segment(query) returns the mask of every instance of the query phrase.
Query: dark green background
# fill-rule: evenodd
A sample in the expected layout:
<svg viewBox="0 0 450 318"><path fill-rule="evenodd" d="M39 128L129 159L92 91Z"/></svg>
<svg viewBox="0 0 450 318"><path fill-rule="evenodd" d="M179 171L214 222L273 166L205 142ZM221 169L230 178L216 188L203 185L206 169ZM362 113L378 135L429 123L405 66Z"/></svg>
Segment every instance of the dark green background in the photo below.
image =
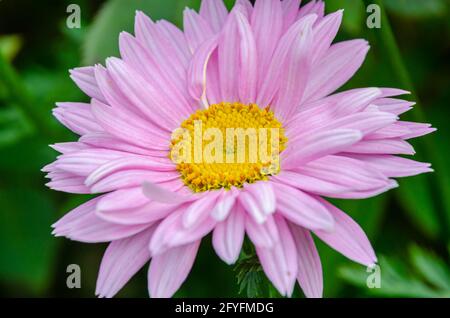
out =
<svg viewBox="0 0 450 318"><path fill-rule="evenodd" d="M63 1L1 0L0 8L0 296L33 297L61 296L65 297L94 296L96 276L105 244L88 245L52 237L50 225L66 212L88 198L83 196L53 192L44 187L45 180L41 168L55 159L56 153L46 145L57 142L76 140L76 136L67 131L50 115L56 101L84 101L88 100L69 78L67 69L104 61L105 56L117 55L117 40L120 30L132 30L135 9L140 9L155 19L166 18L180 25L184 6L199 7L199 0L115 0L103 1L73 0ZM388 86L406 89L414 93L410 98L417 101L417 106L404 117L408 120L429 122L438 128L438 132L414 142L418 154L416 159L433 163L436 173L401 180L400 187L374 199L358 201L334 201L362 224L381 259L382 289L368 289L365 285L367 275L365 267L355 265L318 241L324 269L325 296L334 297L396 296L413 297L450 297L449 251L450 199L450 150L449 146L450 130L450 3L445 0L387 0L383 1L343 0L327 0L327 12L345 7L345 19L338 39L365 38L370 41L371 47L366 63L345 88L372 86ZM215 256L208 238L203 243L192 273L177 295L193 297L277 296L249 258L234 268L227 266ZM145 268L119 293L119 297L147 297ZM382 8L382 28L370 30L366 27L366 4L377 2ZM70 290L66 286L66 266L73 263L81 265L83 288ZM66 24L66 8L72 2L81 6L82 29L67 29ZM294 296L303 297L298 289Z"/></svg>

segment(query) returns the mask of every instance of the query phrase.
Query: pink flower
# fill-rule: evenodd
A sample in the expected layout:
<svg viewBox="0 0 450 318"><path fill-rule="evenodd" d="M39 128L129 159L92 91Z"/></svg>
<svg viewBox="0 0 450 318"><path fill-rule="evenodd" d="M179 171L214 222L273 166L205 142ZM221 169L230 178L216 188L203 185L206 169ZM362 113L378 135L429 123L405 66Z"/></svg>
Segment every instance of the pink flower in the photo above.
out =
<svg viewBox="0 0 450 318"><path fill-rule="evenodd" d="M299 9L299 0L257 0L254 7L246 0L239 0L229 14L221 0L203 0L199 14L187 8L184 14L184 33L167 21L154 22L139 11L136 16L135 36L125 33L120 34L120 58L108 58L105 66L81 67L71 71L71 77L84 92L92 98L90 103L60 103L53 113L58 120L81 137L79 141L53 145L61 154L55 162L44 168L51 180L47 185L52 189L72 193L90 193L99 195L67 214L54 225L54 235L86 243L110 242L103 258L98 278L96 294L102 297L113 297L138 270L150 261L148 276L149 294L153 297L170 297L176 292L191 270L202 238L211 233L214 248L218 256L228 264L236 263L246 234L254 244L264 272L282 295L290 296L297 280L307 297L322 297L322 274L321 263L311 233L353 261L369 266L378 261L364 231L348 216L322 198L369 198L398 186L392 178L409 176L432 171L429 164L417 162L398 156L415 154L407 140L433 132L429 125L402 121L397 118L414 104L394 97L408 92L387 88L361 88L334 94L360 67L369 49L366 40L353 40L332 44L341 22L342 10L325 16L323 1L313 1ZM172 132L182 126L193 136L193 121L197 118L207 127L217 126L223 132L229 127L280 128L280 162L270 169L262 163L178 163L171 152L180 139L173 140Z"/></svg>

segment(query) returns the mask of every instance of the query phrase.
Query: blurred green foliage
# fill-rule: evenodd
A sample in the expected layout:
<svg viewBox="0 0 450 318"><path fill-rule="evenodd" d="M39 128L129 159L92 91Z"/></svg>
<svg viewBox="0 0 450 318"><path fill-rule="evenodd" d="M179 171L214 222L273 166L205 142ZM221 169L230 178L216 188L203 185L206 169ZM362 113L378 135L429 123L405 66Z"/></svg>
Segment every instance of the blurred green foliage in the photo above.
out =
<svg viewBox="0 0 450 318"><path fill-rule="evenodd" d="M200 0L140 0L67 0L59 1L5 0L0 3L0 296L93 296L97 272L104 248L104 244L88 245L51 237L50 225L66 212L86 200L87 196L58 193L46 189L44 175L39 169L54 160L56 153L46 145L57 142L76 140L76 136L66 130L50 115L56 101L87 101L68 76L68 69L82 65L102 63L107 56L118 56L118 36L121 31L133 32L135 10L142 10L154 19L166 18L182 28L182 9L187 6L198 9ZM405 118L429 122L439 129L437 133L415 142L419 160L433 162L436 173L402 180L400 188L376 198L356 201L332 201L351 215L366 231L380 257L382 289L370 289L366 287L367 270L349 261L317 240L324 269L325 296L449 297L449 262L450 188L449 109L450 93L450 6L447 0L326 0L328 13L344 7L344 22L338 39L367 38L372 48L362 69L343 89L368 86L397 87L413 92L412 99L419 103ZM221 296L278 297L247 247L236 267L227 266L216 257L209 239L204 241L192 273L176 296L182 297ZM118 295L124 297L147 297L145 267ZM82 289L68 290L65 284L67 264L78 263L82 269ZM381 29L368 29L366 25L366 6L374 1L383 9ZM82 29L68 29L65 24L67 4L80 4L82 16ZM234 0L226 0L227 6L231 7ZM302 296L297 287L294 296Z"/></svg>
<svg viewBox="0 0 450 318"><path fill-rule="evenodd" d="M408 261L406 262L394 257L381 257L379 262L381 278L379 288L368 288L366 282L368 275L366 271L354 266L344 266L339 269L340 275L348 282L360 288L362 292L368 295L381 297L385 296L398 297L424 297L428 298L435 297L450 297L450 270L445 261L437 257L433 254L422 248L412 245L409 249Z"/></svg>

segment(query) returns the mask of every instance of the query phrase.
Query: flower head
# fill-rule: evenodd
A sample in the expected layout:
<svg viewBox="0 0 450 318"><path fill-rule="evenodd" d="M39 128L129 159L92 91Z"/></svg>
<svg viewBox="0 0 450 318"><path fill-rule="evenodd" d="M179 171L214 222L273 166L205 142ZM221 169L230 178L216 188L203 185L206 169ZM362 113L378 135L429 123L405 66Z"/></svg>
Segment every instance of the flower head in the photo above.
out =
<svg viewBox="0 0 450 318"><path fill-rule="evenodd" d="M246 234L254 245L263 270L282 295L290 296L297 280L307 297L320 297L322 293L322 273L320 260L311 233L350 259L369 267L378 261L365 233L351 218L323 198L359 199L371 197L398 186L392 178L408 176L431 171L430 165L397 156L415 154L407 140L432 132L430 125L401 121L398 116L411 108L412 103L394 97L407 93L403 90L384 88L365 88L333 93L353 76L363 62L369 47L365 40L354 40L332 44L341 22L342 10L325 16L323 1L312 1L299 9L299 0L257 0L253 7L248 0L239 0L229 13L220 0L203 0L199 14L187 8L184 14L184 32L166 21L155 22L139 11L136 16L135 36L125 33L120 34L120 58L109 58L104 66L81 67L71 71L71 77L91 99L90 103L60 103L54 111L55 118L81 136L78 141L53 145L61 154L55 162L44 168L51 180L49 187L64 192L99 194L54 223L54 234L87 243L110 242L103 258L97 283L97 295L104 297L113 297L138 270L150 261L148 276L149 292L152 297L171 297L186 278L193 264L202 238L212 232L213 249L228 265L237 261Z"/></svg>

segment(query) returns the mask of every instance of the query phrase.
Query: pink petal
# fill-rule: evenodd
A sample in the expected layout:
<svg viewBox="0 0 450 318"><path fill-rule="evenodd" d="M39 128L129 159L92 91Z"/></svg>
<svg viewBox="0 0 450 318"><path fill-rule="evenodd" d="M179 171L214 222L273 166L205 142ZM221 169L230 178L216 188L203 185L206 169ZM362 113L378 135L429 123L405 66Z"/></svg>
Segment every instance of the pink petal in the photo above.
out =
<svg viewBox="0 0 450 318"><path fill-rule="evenodd" d="M278 240L276 244L271 248L267 248L256 246L256 251L262 267L267 276L271 281L280 293L281 295L290 297L293 291L296 279L298 267L296 247L293 238L285 220L281 217L276 217L275 221L279 232L283 239Z"/></svg>
<svg viewBox="0 0 450 318"><path fill-rule="evenodd" d="M362 64L369 49L367 42L362 40L351 40L342 42L332 45L325 55L320 61L320 64L315 67L311 73L311 77L308 83L303 101L314 101L328 95L336 90L348 81L356 72Z"/></svg>
<svg viewBox="0 0 450 318"><path fill-rule="evenodd" d="M257 99L257 104L263 107L271 104L274 97L280 86L280 79L285 69L284 65L287 55L295 40L303 28L304 20L298 21L289 28L286 33L282 36L277 45L272 57L271 57L267 66L262 70L257 73L265 76L260 76L260 81L258 85L259 89ZM277 1L270 1L271 3L275 3Z"/></svg>
<svg viewBox="0 0 450 318"><path fill-rule="evenodd" d="M430 168L431 164L414 161L409 159L396 156L388 155L362 155L355 154L349 155L353 158L360 160L369 164L375 168L388 177L403 177L412 176L423 173L431 172L434 170Z"/></svg>
<svg viewBox="0 0 450 318"><path fill-rule="evenodd" d="M250 1L248 0L236 0L235 5L236 6L241 6L242 8L241 10L246 17L249 18L251 17L253 11L253 7Z"/></svg>
<svg viewBox="0 0 450 318"><path fill-rule="evenodd" d="M238 199L240 203L247 212L259 225L265 222L267 218L267 216L274 212L272 210L273 200L269 201L269 205L263 206L258 200L258 198L253 195L247 191L241 191L239 195Z"/></svg>
<svg viewBox="0 0 450 318"><path fill-rule="evenodd" d="M149 241L154 231L154 226L131 237L111 242L106 250L102 260L97 280L96 293L99 297L105 297L110 298L114 296L150 259L150 253L147 247Z"/></svg>
<svg viewBox="0 0 450 318"><path fill-rule="evenodd" d="M173 248L162 254L154 256L150 264L148 275L148 284L150 296L154 298L169 298L176 292L186 279L192 267L195 260L200 243L200 240L189 244Z"/></svg>
<svg viewBox="0 0 450 318"><path fill-rule="evenodd" d="M297 278L302 289L306 297L311 298L321 298L323 291L323 278L321 262L319 255L310 232L291 223L290 225L290 229L295 242L298 262L298 274Z"/></svg>
<svg viewBox="0 0 450 318"><path fill-rule="evenodd" d="M106 132L97 132L93 133L89 133L83 136L78 140L82 143L93 147L121 151L139 155L143 155L160 158L167 158L167 151L159 150L151 150L140 147L118 138Z"/></svg>
<svg viewBox="0 0 450 318"><path fill-rule="evenodd" d="M90 148L89 146L80 141L81 142L71 142L57 143L49 146L53 149L57 151L62 154L79 151L84 150ZM46 172L50 172L43 169L40 171Z"/></svg>
<svg viewBox="0 0 450 318"><path fill-rule="evenodd" d="M374 251L367 237L361 228L348 216L343 212L334 206L324 200L320 200L324 206L326 206L328 210L333 216L335 223L334 231L330 232L318 231L313 231L320 239L345 256L354 261L362 264L366 266L373 266L377 261Z"/></svg>
<svg viewBox="0 0 450 318"><path fill-rule="evenodd" d="M431 127L431 124L429 124L413 122L400 121L399 124L409 129L411 132L401 137L404 139L411 139L423 136L431 133L436 131L438 129Z"/></svg>
<svg viewBox="0 0 450 318"><path fill-rule="evenodd" d="M404 136L405 136L411 133L411 130L401 125L400 122L396 122L392 124L391 124L365 136L365 139L385 139L398 138Z"/></svg>
<svg viewBox="0 0 450 318"><path fill-rule="evenodd" d="M253 30L258 54L257 56L258 66L258 74L266 74L265 70L269 66L271 59L281 35L283 27L283 13L280 1L273 1L257 0L254 7L251 18L251 26ZM264 107L268 104L258 104ZM261 87L262 82L260 81L258 85ZM260 80L264 77L260 76Z"/></svg>
<svg viewBox="0 0 450 318"><path fill-rule="evenodd" d="M361 133L357 130L345 129L337 129L335 130L323 131L291 144L290 146L293 150L285 152L282 163L283 169L291 169L299 166L299 165L307 162L327 155L345 151L352 145L358 142L362 137Z"/></svg>
<svg viewBox="0 0 450 318"><path fill-rule="evenodd" d="M185 204L180 206L162 221L158 227L149 245L152 255L157 255L163 253L172 247L179 246L199 240L212 231L217 222L213 218L207 217L202 219L188 228L185 227L183 223L183 217L190 204Z"/></svg>
<svg viewBox="0 0 450 318"><path fill-rule="evenodd" d="M107 61L107 67L111 76L121 91L125 94L135 107L141 111L151 122L171 132L180 125L179 117L174 115L168 102L156 88L151 86L144 78L121 60L116 58L109 58Z"/></svg>
<svg viewBox="0 0 450 318"><path fill-rule="evenodd" d="M392 124L397 121L398 117L390 113L384 112L362 112L343 117L326 126L327 129L343 128L348 129L353 129L358 130L364 135L366 135L388 126Z"/></svg>
<svg viewBox="0 0 450 318"><path fill-rule="evenodd" d="M273 176L271 180L291 186L300 190L320 195L331 197L339 197L339 195L348 191L346 187L335 183L326 181L313 177L296 172L292 171L281 171L277 176Z"/></svg>
<svg viewBox="0 0 450 318"><path fill-rule="evenodd" d="M141 187L136 187L134 188L120 189L102 196L102 199L98 202L97 207L97 211L113 211L127 209L132 209L140 207L150 202L150 200L144 195Z"/></svg>
<svg viewBox="0 0 450 318"><path fill-rule="evenodd" d="M107 69L100 65L96 65L95 69L95 73L98 84L108 103L108 105L112 106L114 112L119 119L132 121L137 128L145 131L147 130L158 136L165 132L158 126L147 119L144 115L129 99L126 92L122 92L119 87L110 74ZM122 42L125 37L122 36Z"/></svg>
<svg viewBox="0 0 450 318"><path fill-rule="evenodd" d="M224 221L217 224L213 232L213 236L212 240L213 246L218 256L225 262L230 265L235 263L237 260L243 244L245 232L245 212L238 204Z"/></svg>
<svg viewBox="0 0 450 318"><path fill-rule="evenodd" d="M128 170L122 170L106 176L97 180L89 180L89 184L85 182L90 188L93 193L101 193L108 192L124 188L129 188L143 185L144 184L150 182L158 184L174 181L179 181L179 173L175 171L169 172L149 171L138 169L132 169Z"/></svg>
<svg viewBox="0 0 450 318"><path fill-rule="evenodd" d="M273 247L280 238L278 230L273 216L268 216L265 222L261 224L256 223L252 217L246 214L245 222L245 226L246 232L252 242L256 246L264 247L269 248Z"/></svg>
<svg viewBox="0 0 450 318"><path fill-rule="evenodd" d="M388 185L388 179L376 169L361 161L346 157L340 156L326 156L311 162L300 168L296 169L296 172L340 185L344 186L350 191L358 191L371 190Z"/></svg>
<svg viewBox="0 0 450 318"><path fill-rule="evenodd" d="M219 76L221 93L224 102L234 102L238 100L238 81L236 76L239 72L240 60L239 47L240 49L240 38L237 34L238 30L236 13L235 9L227 20L227 21L220 35L218 47Z"/></svg>
<svg viewBox="0 0 450 318"><path fill-rule="evenodd" d="M105 99L98 86L96 80L93 66L85 67L76 68L70 71L70 76L72 79L84 93L86 93L89 97L97 99L105 103Z"/></svg>
<svg viewBox="0 0 450 318"><path fill-rule="evenodd" d="M97 217L95 213L96 205L101 198L101 196L91 200L68 213L56 223L53 226L55 230L51 233L57 236L64 236L72 240L88 243L95 243L106 242L126 238L140 232L149 226L150 224L135 225L129 226L115 224L107 222Z"/></svg>
<svg viewBox="0 0 450 318"><path fill-rule="evenodd" d="M54 165L57 168L76 175L86 177L94 171L100 166L112 160L120 158L129 158L132 156L130 154L122 152L105 149L99 149L94 148L90 149L85 149L75 152L71 152L66 154L60 155Z"/></svg>
<svg viewBox="0 0 450 318"><path fill-rule="evenodd" d="M250 193L252 195L260 209L265 215L269 215L275 212L276 206L276 198L272 183L268 182L257 182L257 183L245 185L244 187L246 192Z"/></svg>
<svg viewBox="0 0 450 318"><path fill-rule="evenodd" d="M210 85L211 79L207 78L208 72L207 74L208 63L214 50L217 48L218 41L217 37L213 37L199 46L192 59L191 63L189 67L188 76L188 87L189 93L192 98L196 100L202 100L205 108L210 105L206 102L205 103L207 87Z"/></svg>
<svg viewBox="0 0 450 318"><path fill-rule="evenodd" d="M122 58L125 63L133 68L148 81L149 85L161 94L161 98L167 100L167 103L171 105L171 110L175 116L182 117L188 117L193 109L186 98L182 91L180 91L172 79L165 73L160 70L159 66L152 55L132 36L125 32L121 32L119 39L119 45Z"/></svg>
<svg viewBox="0 0 450 318"><path fill-rule="evenodd" d="M238 195L238 191L233 188L230 190L226 191L226 190L221 192L217 200L216 206L215 207L211 213L211 216L217 220L218 221L224 221L228 216L232 209L236 206L235 203Z"/></svg>
<svg viewBox="0 0 450 318"><path fill-rule="evenodd" d="M169 151L170 135L160 129L151 129L151 124L146 128L141 127L131 116L122 115L113 108L94 99L92 102L92 108L94 115L101 126L108 132L116 137L125 141L144 148Z"/></svg>
<svg viewBox="0 0 450 318"><path fill-rule="evenodd" d="M296 111L303 97L303 94L308 82L311 65L311 48L313 41L313 37L312 26L316 19L316 16L306 16L299 25L299 32L288 52L283 66L284 71L280 79L280 86L275 103L274 109L279 117L286 120L292 116Z"/></svg>
<svg viewBox="0 0 450 318"><path fill-rule="evenodd" d="M402 114L410 110L415 104L414 102L410 102L398 99L390 98L379 98L378 100L374 101L374 103L373 104L378 106L381 111L389 112L398 115Z"/></svg>
<svg viewBox="0 0 450 318"><path fill-rule="evenodd" d="M69 129L79 135L83 135L92 132L98 132L103 130L99 124L96 121L92 113L91 106L90 104L82 103L57 103L58 107L53 110L53 113L56 118Z"/></svg>
<svg viewBox="0 0 450 318"><path fill-rule="evenodd" d="M298 113L288 120L287 128L287 133L291 136L296 136L306 132L313 131L318 127L323 127L346 115L350 115L361 112L368 107L370 103L376 99L382 92L376 88L365 88L363 89L355 89L332 95L315 102L306 104L301 106Z"/></svg>
<svg viewBox="0 0 450 318"><path fill-rule="evenodd" d="M167 40L171 43L173 49L176 53L180 60L181 60L185 63L191 58L191 54L184 32L180 30L177 26L166 20L159 20L156 24L159 32L164 35Z"/></svg>
<svg viewBox="0 0 450 318"><path fill-rule="evenodd" d="M397 184L391 180L389 180L370 190L357 191L353 185L351 184L344 185L333 182L323 180L316 177L298 173L299 172L284 171L276 176L272 177L272 180L276 182L291 186L300 190L315 194L332 198L362 199L372 197L375 195L385 192L393 188L397 187Z"/></svg>
<svg viewBox="0 0 450 318"><path fill-rule="evenodd" d="M311 196L292 187L281 184L277 184L275 188L277 199L277 211L292 222L308 229L320 229L328 231L332 230L334 225L334 221L332 216L323 205Z"/></svg>
<svg viewBox="0 0 450 318"><path fill-rule="evenodd" d="M103 196L97 205L96 210L96 214L103 220L113 223L128 225L152 223L166 217L167 216L178 208L178 205L172 205L151 201L142 194L142 188L129 188L115 191Z"/></svg>
<svg viewBox="0 0 450 318"><path fill-rule="evenodd" d="M309 14L316 14L321 19L324 15L324 5L323 1L319 0L313 0L308 3L300 8L300 10L297 19L300 19Z"/></svg>
<svg viewBox="0 0 450 318"><path fill-rule="evenodd" d="M70 173L59 170L55 170L57 171L50 172L46 177L52 180L45 185L53 190L65 192L70 193L83 194L87 194L91 193L90 189L84 185L85 177L81 177Z"/></svg>
<svg viewBox="0 0 450 318"><path fill-rule="evenodd" d="M368 190L356 191L352 191L344 192L334 197L337 197L335 198L348 199L364 199L373 197L381 194L390 190L398 187L398 183L394 180L388 180L386 184L374 189ZM334 196L329 196L332 197Z"/></svg>
<svg viewBox="0 0 450 318"><path fill-rule="evenodd" d="M382 91L382 96L380 97L390 97L402 95L407 95L411 94L410 92L405 90L393 88L380 88Z"/></svg>
<svg viewBox="0 0 450 318"><path fill-rule="evenodd" d="M158 185L149 182L143 183L143 193L150 199L162 203L176 204L180 204L195 199L195 196L190 196L182 195L172 191L170 191Z"/></svg>
<svg viewBox="0 0 450 318"><path fill-rule="evenodd" d="M283 14L283 31L285 31L296 21L300 7L301 0L282 0L281 3Z"/></svg>
<svg viewBox="0 0 450 318"><path fill-rule="evenodd" d="M240 69L238 85L238 89L240 101L244 103L251 103L255 101L256 97L257 73L257 69L258 65L257 61L257 50L256 43L253 32L247 19L241 12L235 11L234 13L237 21L237 25L240 38L240 48L239 52L240 58L239 60L240 64Z"/></svg>
<svg viewBox="0 0 450 318"><path fill-rule="evenodd" d="M223 27L228 14L227 10L222 0L202 0L200 10L200 15L207 21L208 21L213 31L217 33L222 30L222 26Z"/></svg>
<svg viewBox="0 0 450 318"><path fill-rule="evenodd" d="M342 21L343 10L339 10L335 12L324 17L322 20L318 21L313 31L314 35L314 42L312 50L313 54L314 54L313 61L314 62L323 57L323 56L330 47L338 31Z"/></svg>
<svg viewBox="0 0 450 318"><path fill-rule="evenodd" d="M374 154L397 154L414 155L415 151L411 145L405 141L397 138L392 139L374 140L363 140L348 147L345 151L349 153Z"/></svg>
<svg viewBox="0 0 450 318"><path fill-rule="evenodd" d="M136 155L125 158L119 158L108 162L98 167L95 171L90 174L86 180L86 185L91 185L108 176L121 171L126 170L158 171L165 172L175 171L175 165L167 159L157 158L152 158L145 156L140 156Z"/></svg>
<svg viewBox="0 0 450 318"><path fill-rule="evenodd" d="M214 36L214 34L208 22L201 16L192 9L186 8L184 11L184 33L186 37L191 52L193 53L197 50L200 45Z"/></svg>
<svg viewBox="0 0 450 318"><path fill-rule="evenodd" d="M212 211L213 211L217 201L217 199L220 193L219 191L210 191L204 193L202 197L193 202L187 209L183 216L183 226L187 228L191 227L197 223L202 221L210 216Z"/></svg>
<svg viewBox="0 0 450 318"><path fill-rule="evenodd" d="M170 37L161 22L155 23L142 12L138 11L136 14L135 23L135 33L138 40L149 52L156 62L163 74L167 74L168 76L178 88L181 92L185 89L186 71L189 60L188 56L181 53L177 46L176 42L171 41Z"/></svg>

